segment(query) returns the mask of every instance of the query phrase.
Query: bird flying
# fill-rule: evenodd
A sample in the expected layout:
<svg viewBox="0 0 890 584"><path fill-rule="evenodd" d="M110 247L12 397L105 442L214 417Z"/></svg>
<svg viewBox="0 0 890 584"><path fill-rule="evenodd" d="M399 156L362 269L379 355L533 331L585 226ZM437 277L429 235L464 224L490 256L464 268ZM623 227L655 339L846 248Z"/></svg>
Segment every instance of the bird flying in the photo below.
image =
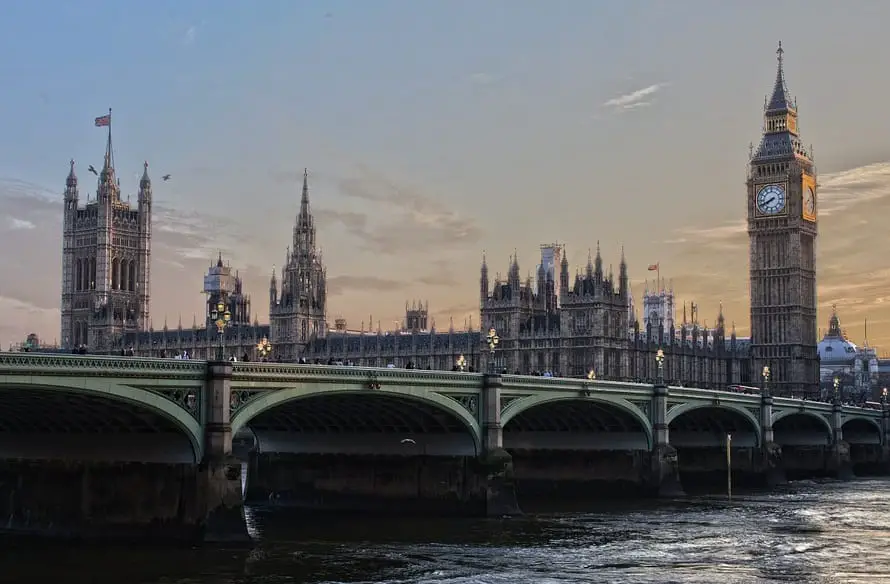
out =
<svg viewBox="0 0 890 584"><path fill-rule="evenodd" d="M90 172L97 176L98 176L98 173L95 168L91 165L89 165L88 170Z"/></svg>
<svg viewBox="0 0 890 584"><path fill-rule="evenodd" d="M163 181L167 181L170 180L171 176L170 174L165 174L167 175L163 175L162 178Z"/></svg>

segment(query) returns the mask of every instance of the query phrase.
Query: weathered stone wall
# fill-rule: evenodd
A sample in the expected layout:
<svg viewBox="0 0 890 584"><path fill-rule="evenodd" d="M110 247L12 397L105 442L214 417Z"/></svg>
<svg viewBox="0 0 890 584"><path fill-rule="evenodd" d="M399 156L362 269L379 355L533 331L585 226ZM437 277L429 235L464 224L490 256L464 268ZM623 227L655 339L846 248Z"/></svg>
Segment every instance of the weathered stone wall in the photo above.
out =
<svg viewBox="0 0 890 584"><path fill-rule="evenodd" d="M850 444L850 460L854 474L858 476L866 476L885 475L889 471L883 445L878 444Z"/></svg>
<svg viewBox="0 0 890 584"><path fill-rule="evenodd" d="M648 495L653 490L648 477L650 453L638 450L616 451L567 451L520 450L512 452L517 496L521 509L529 511L556 503L571 500L580 501L605 497L632 497Z"/></svg>
<svg viewBox="0 0 890 584"><path fill-rule="evenodd" d="M727 483L727 456L725 447L689 447L678 449L678 462L681 481L685 490L691 493L709 491L725 491ZM759 448L739 448L733 447L731 451L732 481L734 487L753 487L764 486L766 482L766 475L763 463L763 454Z"/></svg>
<svg viewBox="0 0 890 584"><path fill-rule="evenodd" d="M253 454L249 468L246 500L248 504L286 506L311 511L340 511L396 514L408 513L429 514L485 514L487 494L485 471L481 462L471 457L391 456L366 456L321 454Z"/></svg>
<svg viewBox="0 0 890 584"><path fill-rule="evenodd" d="M0 461L0 517L6 531L34 535L85 538L123 538L197 541L207 539L243 539L247 537L240 497L235 502L229 497L228 482L220 483L217 474L226 472L223 468L212 469L191 464L85 463L58 461ZM236 520L240 516L240 531Z"/></svg>

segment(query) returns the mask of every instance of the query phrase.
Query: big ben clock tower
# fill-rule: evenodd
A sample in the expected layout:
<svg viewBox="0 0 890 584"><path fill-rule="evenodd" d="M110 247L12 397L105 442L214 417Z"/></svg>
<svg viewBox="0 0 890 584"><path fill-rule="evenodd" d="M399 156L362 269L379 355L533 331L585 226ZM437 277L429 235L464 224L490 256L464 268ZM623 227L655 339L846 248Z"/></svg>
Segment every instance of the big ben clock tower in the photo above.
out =
<svg viewBox="0 0 890 584"><path fill-rule="evenodd" d="M796 101L791 99L784 77L782 47L780 42L777 53L778 67L772 95L765 104L763 134L760 144L752 153L749 165L747 185L748 227L750 246L750 268L751 349L755 376L760 377L764 366L770 366L770 386L777 395L811 395L819 391L819 368L817 352L816 287L817 189L816 172L811 153L801 145Z"/></svg>

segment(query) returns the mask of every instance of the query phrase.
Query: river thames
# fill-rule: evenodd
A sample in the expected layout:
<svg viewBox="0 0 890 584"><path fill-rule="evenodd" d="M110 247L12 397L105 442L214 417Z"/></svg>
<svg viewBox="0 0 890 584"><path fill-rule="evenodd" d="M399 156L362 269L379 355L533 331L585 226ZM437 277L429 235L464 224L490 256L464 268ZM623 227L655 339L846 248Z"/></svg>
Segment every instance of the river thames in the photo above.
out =
<svg viewBox="0 0 890 584"><path fill-rule="evenodd" d="M890 479L847 482L796 482L778 492L740 494L730 502L719 496L668 501L610 504L592 511L539 513L516 519L420 519L310 520L284 512L248 511L251 530L257 541L254 549L167 549L142 546L97 546L1 542L2 582L87 584L384 583L513 584L591 583L648 584L690 583L713 584L756 583L890 583Z"/></svg>

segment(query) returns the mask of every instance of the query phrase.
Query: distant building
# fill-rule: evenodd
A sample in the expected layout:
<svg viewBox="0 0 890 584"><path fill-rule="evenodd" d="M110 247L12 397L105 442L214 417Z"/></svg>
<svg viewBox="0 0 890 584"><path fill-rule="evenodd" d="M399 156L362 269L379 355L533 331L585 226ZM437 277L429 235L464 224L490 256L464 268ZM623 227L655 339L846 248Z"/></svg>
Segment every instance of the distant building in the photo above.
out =
<svg viewBox="0 0 890 584"><path fill-rule="evenodd" d="M838 383L838 390L844 400L859 401L879 399L882 386L881 362L875 349L868 346L867 338L862 347L849 340L840 325L840 321L835 308L833 308L828 330L817 346L820 360L820 387L823 398L830 398L834 392L835 378ZM884 368L890 368L890 360L884 363Z"/></svg>

